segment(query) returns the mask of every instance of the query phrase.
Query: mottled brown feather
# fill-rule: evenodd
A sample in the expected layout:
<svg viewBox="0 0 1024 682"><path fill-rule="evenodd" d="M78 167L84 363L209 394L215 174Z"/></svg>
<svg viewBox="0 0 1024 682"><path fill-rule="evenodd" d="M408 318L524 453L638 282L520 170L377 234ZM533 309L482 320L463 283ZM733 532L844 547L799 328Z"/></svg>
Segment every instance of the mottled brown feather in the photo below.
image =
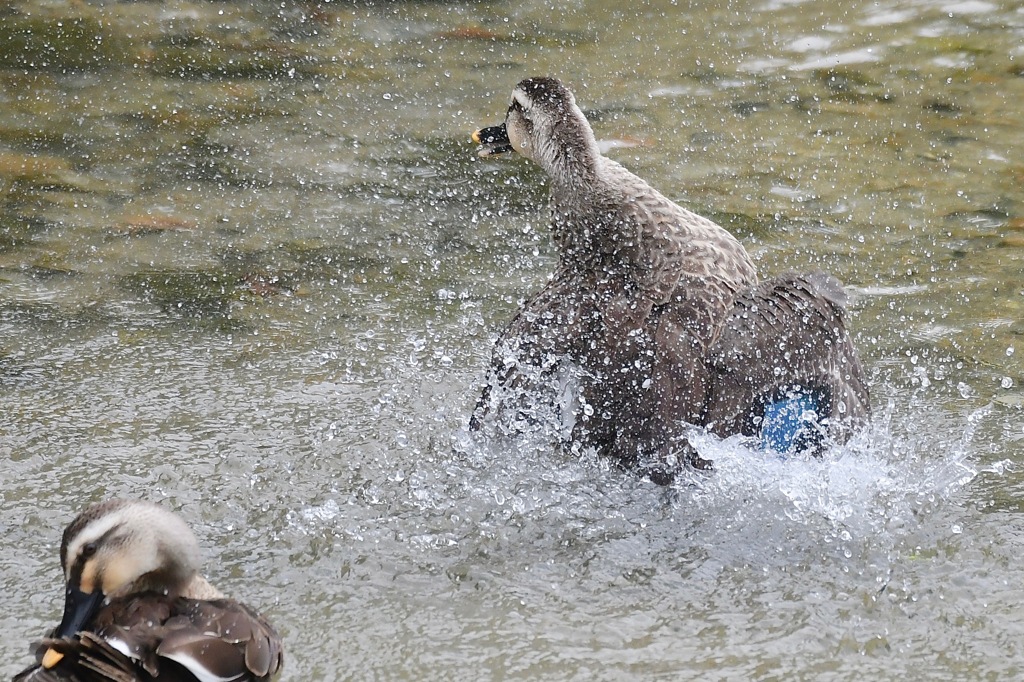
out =
<svg viewBox="0 0 1024 682"><path fill-rule="evenodd" d="M829 412L831 437L842 441L850 431L865 422L870 414L869 393L863 369L845 327L844 292L835 278L820 272L807 275L783 274L741 293L723 324L720 337L709 353L716 377L705 420L710 428L719 434L744 433L751 435L752 426L747 419L751 406L763 396L771 395L795 385L825 389L832 399Z"/></svg>

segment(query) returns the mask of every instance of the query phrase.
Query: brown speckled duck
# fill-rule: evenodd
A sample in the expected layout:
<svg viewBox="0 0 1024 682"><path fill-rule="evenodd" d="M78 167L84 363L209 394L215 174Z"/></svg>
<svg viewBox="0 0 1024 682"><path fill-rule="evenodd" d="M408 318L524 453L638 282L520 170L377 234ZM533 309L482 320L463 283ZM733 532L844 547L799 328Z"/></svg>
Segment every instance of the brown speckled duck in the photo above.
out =
<svg viewBox="0 0 1024 682"><path fill-rule="evenodd" d="M199 574L199 548L195 536L180 518L158 505L140 501L113 500L87 507L64 531L60 554L66 582L66 599L63 619L57 629L35 647L38 662L13 678L15 682L152 682L254 682L274 679L282 666L282 643L278 634L259 614L243 604L225 597Z"/></svg>
<svg viewBox="0 0 1024 682"><path fill-rule="evenodd" d="M818 451L827 443L842 442L870 416L869 397L864 372L845 326L845 294L839 281L825 273L785 274L761 282L746 249L723 227L672 202L640 178L601 154L592 130L570 91L555 78L528 78L515 86L504 124L474 132L482 157L514 151L542 166L551 182L551 229L561 257L551 282L527 301L498 339L486 384L470 422L472 430L521 424L540 393L557 402L559 373L565 364L573 366L578 383L573 400L571 441L610 456L660 482L669 482L682 462L702 469L708 466L685 441L686 424L702 426L719 435L744 434L779 452Z"/></svg>

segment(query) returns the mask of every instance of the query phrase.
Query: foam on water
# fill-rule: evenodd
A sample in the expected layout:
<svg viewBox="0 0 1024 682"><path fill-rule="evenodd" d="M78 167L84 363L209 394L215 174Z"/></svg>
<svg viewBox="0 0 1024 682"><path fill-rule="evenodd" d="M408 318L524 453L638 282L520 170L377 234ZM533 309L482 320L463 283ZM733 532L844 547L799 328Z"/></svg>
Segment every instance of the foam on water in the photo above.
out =
<svg viewBox="0 0 1024 682"><path fill-rule="evenodd" d="M618 512L641 524L673 523L673 544L716 547L714 554L725 563L777 556L786 561L820 552L824 548L846 558L867 551L885 556L896 549L939 508L950 502L956 504L963 490L979 473L973 448L976 428L991 412L987 407L970 414L955 437L944 429L926 427L943 419L923 405L913 419L895 417L896 407L892 404L847 444L828 449L823 457L799 456L782 457L760 450L740 437L721 439L695 429L689 436L703 458L714 461L714 472L686 471L670 489L661 490L595 458L574 459L574 455L553 453L536 442L495 451L493 445L461 443L480 476L464 491L469 497L484 491L498 505L513 504L517 513L554 509L565 519L576 519L580 524L604 526ZM516 457L516 465L495 471L498 462L507 463L509 455Z"/></svg>

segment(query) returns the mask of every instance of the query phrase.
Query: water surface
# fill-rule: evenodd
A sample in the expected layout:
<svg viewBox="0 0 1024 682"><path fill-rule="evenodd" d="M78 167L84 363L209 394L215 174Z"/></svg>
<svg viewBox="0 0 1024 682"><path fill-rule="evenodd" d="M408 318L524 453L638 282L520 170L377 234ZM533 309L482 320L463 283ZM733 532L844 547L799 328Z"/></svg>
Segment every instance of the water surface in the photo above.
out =
<svg viewBox="0 0 1024 682"><path fill-rule="evenodd" d="M10 2L0 22L0 328L1 584L9 600L0 618L0 677L26 665L28 643L57 622L62 595L57 554L61 529L85 503L117 495L149 497L180 510L201 537L210 578L223 590L263 609L287 639L286 679L1011 679L1024 669L1020 584L1024 355L1024 12L1012 2L831 2L615 3L308 3L235 2L87 3ZM465 429L497 330L553 269L541 174L521 159L477 160L468 132L499 120L518 79L555 74L570 83L608 153L679 202L724 224L742 239L763 271L821 268L840 276L854 294L850 320L871 377L876 420L864 433L820 462L770 460L734 440L698 439L719 470L663 490L595 459L555 451L543 438L515 445L476 442Z"/></svg>

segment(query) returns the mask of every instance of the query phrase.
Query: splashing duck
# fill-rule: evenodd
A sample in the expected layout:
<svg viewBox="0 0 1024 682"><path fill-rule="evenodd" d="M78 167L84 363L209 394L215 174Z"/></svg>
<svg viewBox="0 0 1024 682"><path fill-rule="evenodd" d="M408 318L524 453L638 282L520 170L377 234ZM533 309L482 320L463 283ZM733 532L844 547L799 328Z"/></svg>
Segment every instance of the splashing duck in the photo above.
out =
<svg viewBox="0 0 1024 682"><path fill-rule="evenodd" d="M621 165L602 155L591 127L568 88L552 77L526 78L514 88L504 123L474 132L481 157L514 152L538 164L550 179L551 230L560 258L548 285L528 299L498 338L484 388L470 421L470 429L509 432L530 420L525 413L567 364L576 368L577 386L572 402L571 442L607 455L663 484L671 481L681 466L710 467L686 441L686 430L697 425L723 437L740 433L758 440L763 447L781 452L820 451L826 444L845 441L870 415L869 394L864 371L846 327L846 295L840 282L824 272L787 273L762 281L742 244L723 227L674 203Z"/></svg>

